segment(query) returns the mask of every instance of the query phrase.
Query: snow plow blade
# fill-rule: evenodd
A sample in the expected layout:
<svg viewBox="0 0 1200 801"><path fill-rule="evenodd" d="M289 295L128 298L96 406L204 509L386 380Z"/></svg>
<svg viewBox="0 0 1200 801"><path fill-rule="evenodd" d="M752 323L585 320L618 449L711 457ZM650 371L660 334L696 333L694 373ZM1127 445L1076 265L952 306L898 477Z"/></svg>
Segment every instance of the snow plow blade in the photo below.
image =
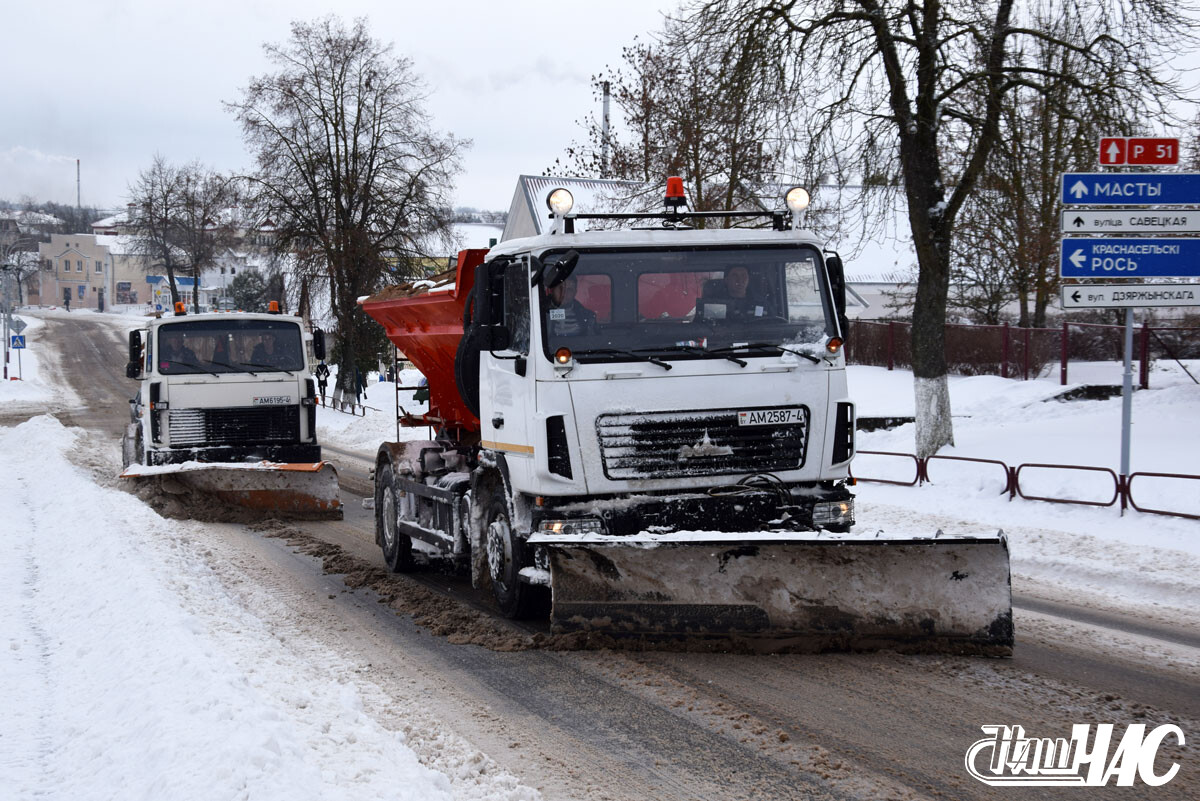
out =
<svg viewBox="0 0 1200 801"><path fill-rule="evenodd" d="M594 632L615 636L733 637L759 641L760 650L803 651L893 649L920 652L974 653L1003 656L1011 654L1013 635L1008 547L1002 531L993 536L904 538L807 532L638 535L634 538L537 534L529 542L548 549L552 597L551 627L555 633Z"/></svg>
<svg viewBox="0 0 1200 801"><path fill-rule="evenodd" d="M160 481L174 480L185 487L212 497L224 504L277 516L301 519L341 519L343 513L338 494L339 486L336 470L332 463L325 461L310 463L264 463L214 463L186 462L181 464L150 466L132 464L121 474L122 478L156 479Z"/></svg>

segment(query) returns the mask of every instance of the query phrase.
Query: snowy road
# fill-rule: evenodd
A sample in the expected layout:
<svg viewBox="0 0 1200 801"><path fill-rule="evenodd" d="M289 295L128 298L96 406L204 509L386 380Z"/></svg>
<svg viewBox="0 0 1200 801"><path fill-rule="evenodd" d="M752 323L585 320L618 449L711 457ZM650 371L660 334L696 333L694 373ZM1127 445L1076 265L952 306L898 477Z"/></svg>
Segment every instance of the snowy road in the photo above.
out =
<svg viewBox="0 0 1200 801"><path fill-rule="evenodd" d="M553 799L831 798L1012 798L1014 793L975 782L962 769L963 754L986 723L1019 724L1038 736L1066 736L1073 722L1176 723L1191 737L1200 736L1200 639L1194 626L1066 603L1059 593L1018 585L1016 656L1009 660L895 655L765 656L671 653L559 652L534 647L537 627L516 627L479 612L482 602L460 581L434 576L412 579L383 575L368 513L347 496L347 520L260 531L230 524L185 524L190 555L203 563L205 581L192 581L182 603L202 622L218 610L202 592L208 580L237 604L245 628L261 627L264 641L286 643L297 692L324 699L322 687L331 675L354 691L365 745L341 742L348 759L386 758L386 732L400 732L423 766L450 777L450 793L461 798L520 797L534 789ZM123 378L123 336L112 321L79 315L48 319L44 339L62 351L61 368L87 404L59 403L58 418L98 435L84 442L93 455L81 461L99 475L117 466L116 434L124 423L132 383ZM1190 799L1200 793L1194 746L1160 752L1183 766L1178 778L1148 795L1145 787L1090 789L1088 797ZM37 759L44 742L68 737L69 719L42 716L29 731L25 781L39 770L58 776ZM324 715L341 721L339 708L322 699L311 712L275 720L284 743L304 742L306 727ZM6 562L6 578L25 583L54 566L48 550L26 549L18 562ZM368 798L377 784L334 778L320 797ZM19 690L35 698L69 677L72 665L65 661ZM363 464L344 459L344 490L365 490ZM36 642L52 619L29 622L28 636ZM222 758L233 774L247 770L229 749ZM1079 791L1038 790L1038 798L1076 797ZM55 521L40 520L39 539L53 539ZM251 654L228 659L247 671ZM114 787L91 797L125 797ZM69 797L64 787L50 789L46 797ZM266 648L261 659L286 659ZM267 724L248 720L249 732ZM259 790L244 797L276 797ZM182 524L162 523L165 534Z"/></svg>

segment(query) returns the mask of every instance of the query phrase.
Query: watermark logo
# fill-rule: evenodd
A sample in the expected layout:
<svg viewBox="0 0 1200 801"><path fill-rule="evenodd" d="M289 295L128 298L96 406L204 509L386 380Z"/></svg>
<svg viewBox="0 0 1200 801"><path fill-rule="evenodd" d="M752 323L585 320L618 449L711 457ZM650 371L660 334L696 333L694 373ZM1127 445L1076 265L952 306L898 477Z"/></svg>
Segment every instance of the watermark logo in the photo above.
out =
<svg viewBox="0 0 1200 801"><path fill-rule="evenodd" d="M988 736L973 743L966 753L965 764L969 775L990 786L1105 786L1115 777L1117 786L1132 786L1136 777L1147 786L1160 786L1172 780L1180 769L1175 762L1162 774L1155 773L1155 761L1158 750L1169 736L1181 746L1185 744L1183 731L1176 725L1159 725L1147 734L1145 724L1130 724L1118 740L1114 736L1114 724L1077 724L1072 726L1070 738L1028 738L1022 726L983 725L981 729Z"/></svg>

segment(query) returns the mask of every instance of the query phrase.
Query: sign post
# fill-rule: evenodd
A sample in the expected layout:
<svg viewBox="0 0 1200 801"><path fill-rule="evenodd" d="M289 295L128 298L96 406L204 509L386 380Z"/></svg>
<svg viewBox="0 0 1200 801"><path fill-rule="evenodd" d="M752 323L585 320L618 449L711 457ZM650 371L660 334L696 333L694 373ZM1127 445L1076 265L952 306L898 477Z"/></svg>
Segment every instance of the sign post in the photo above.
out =
<svg viewBox="0 0 1200 801"><path fill-rule="evenodd" d="M1152 165L1164 166L1179 164L1179 140L1175 138L1117 137L1100 137L1098 152L1100 166L1129 166Z"/></svg>
<svg viewBox="0 0 1200 801"><path fill-rule="evenodd" d="M1200 278L1200 239L1183 237L1139 237L1073 238L1063 236L1060 251L1060 275L1065 278L1105 278L1126 280L1147 277ZM1120 467L1123 515L1127 497L1124 492L1131 472L1132 365L1134 310L1135 306L1199 305L1195 299L1200 285L1087 285L1063 287L1063 308L1125 308L1124 357ZM1200 174L1192 173L1066 173L1061 175L1061 202L1066 208L1075 205L1140 207L1157 206L1200 206ZM1200 210L1085 210L1065 208L1062 222L1065 233L1086 234L1167 234L1200 232ZM1179 162L1179 144L1176 138L1101 137L1097 156L1100 166L1173 165Z"/></svg>
<svg viewBox="0 0 1200 801"><path fill-rule="evenodd" d="M1115 210L1064 210L1062 214L1062 232L1074 235L1084 235L1099 234L1103 235L1200 233L1200 209L1170 209L1143 211Z"/></svg>
<svg viewBox="0 0 1200 801"><path fill-rule="evenodd" d="M16 351L18 359L18 376L15 380L23 380L23 371L21 361L21 352L26 346L26 339L23 335L13 334L11 337L11 349Z"/></svg>
<svg viewBox="0 0 1200 801"><path fill-rule="evenodd" d="M1064 205L1194 205L1200 203L1200 173L1063 173L1061 177L1061 200Z"/></svg>
<svg viewBox="0 0 1200 801"><path fill-rule="evenodd" d="M1061 241L1061 261L1060 276L1067 278L1110 278L1133 279L1144 277L1200 278L1200 238L1072 238L1064 237Z"/></svg>
<svg viewBox="0 0 1200 801"><path fill-rule="evenodd" d="M1098 284L1061 286L1063 309L1086 308L1090 309L1109 308L1169 307L1200 306L1200 284Z"/></svg>

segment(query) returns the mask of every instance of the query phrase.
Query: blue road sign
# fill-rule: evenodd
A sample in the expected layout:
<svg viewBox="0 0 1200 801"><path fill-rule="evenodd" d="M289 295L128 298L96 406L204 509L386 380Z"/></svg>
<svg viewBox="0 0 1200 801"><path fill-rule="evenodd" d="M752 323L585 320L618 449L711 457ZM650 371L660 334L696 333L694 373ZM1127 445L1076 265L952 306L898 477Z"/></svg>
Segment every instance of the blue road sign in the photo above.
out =
<svg viewBox="0 0 1200 801"><path fill-rule="evenodd" d="M1061 258L1060 273L1062 277L1085 278L1200 277L1200 239L1188 238L1122 238L1064 238L1061 243Z"/></svg>
<svg viewBox="0 0 1200 801"><path fill-rule="evenodd" d="M11 335L11 342L10 347L13 349L26 349L26 339L24 335L15 335Z"/></svg>
<svg viewBox="0 0 1200 801"><path fill-rule="evenodd" d="M1066 173L1061 175L1062 202L1066 204L1089 205L1154 205L1158 204L1179 205L1200 205L1200 174L1192 173Z"/></svg>

